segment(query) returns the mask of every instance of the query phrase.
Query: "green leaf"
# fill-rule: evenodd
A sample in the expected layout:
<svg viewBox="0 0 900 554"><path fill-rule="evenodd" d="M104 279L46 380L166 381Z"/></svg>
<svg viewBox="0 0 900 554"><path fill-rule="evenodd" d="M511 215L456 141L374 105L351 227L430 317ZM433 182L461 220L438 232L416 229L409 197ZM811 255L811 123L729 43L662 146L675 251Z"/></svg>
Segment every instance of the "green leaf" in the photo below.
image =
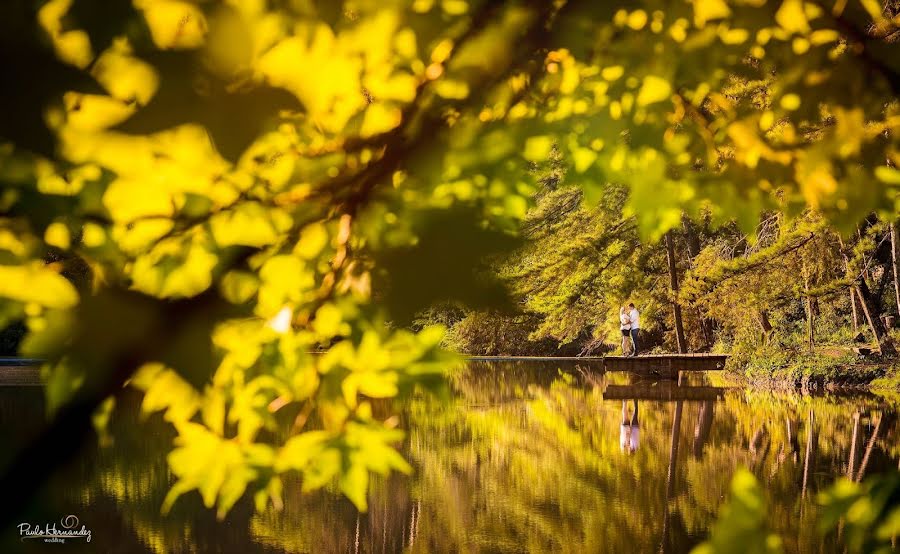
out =
<svg viewBox="0 0 900 554"><path fill-rule="evenodd" d="M150 414L161 411L167 420L173 423L189 421L201 408L204 401L199 393L175 371L160 364L155 363L142 366L131 380L133 386L144 391L144 397L142 402L141 409L144 414Z"/></svg>
<svg viewBox="0 0 900 554"><path fill-rule="evenodd" d="M274 465L275 471L281 473L291 469L298 470L304 470L312 459L316 458L325 448L326 442L329 438L329 434L323 431L311 431L290 437L278 453Z"/></svg>
<svg viewBox="0 0 900 554"><path fill-rule="evenodd" d="M85 374L77 367L64 360L58 363L42 366L42 377L45 384L45 391L48 414L53 414L70 400L81 387L85 380Z"/></svg>
<svg viewBox="0 0 900 554"><path fill-rule="evenodd" d="M206 245L192 240L186 242L174 243L170 246L160 247L149 254L140 256L134 263L132 277L134 289L153 296L178 298L189 297L197 295L209 288L212 283L212 271L218 263L218 256Z"/></svg>
<svg viewBox="0 0 900 554"><path fill-rule="evenodd" d="M235 441L223 439L197 423L183 422L176 424L179 434L176 440L176 447L168 456L169 465L178 480L165 498L162 510L166 514L180 495L195 489L201 494L204 503L208 508L218 504L217 515L221 520L238 499L242 496L248 485L258 477L258 470L252 462L263 460L259 456L250 454L254 445L249 445L247 452Z"/></svg>
<svg viewBox="0 0 900 554"><path fill-rule="evenodd" d="M732 478L730 497L727 504L720 510L719 516L711 531L709 539L692 550L692 554L713 554L734 552L739 545L740 552L764 554L775 554L783 551L781 540L775 535L769 534L765 528L766 512L764 496L756 479L748 470L742 469L736 472Z"/></svg>
<svg viewBox="0 0 900 554"><path fill-rule="evenodd" d="M341 491L351 500L358 510L363 512L367 510L367 499L369 476L366 466L360 459L360 455L351 455L349 468L344 470L339 480L339 486Z"/></svg>

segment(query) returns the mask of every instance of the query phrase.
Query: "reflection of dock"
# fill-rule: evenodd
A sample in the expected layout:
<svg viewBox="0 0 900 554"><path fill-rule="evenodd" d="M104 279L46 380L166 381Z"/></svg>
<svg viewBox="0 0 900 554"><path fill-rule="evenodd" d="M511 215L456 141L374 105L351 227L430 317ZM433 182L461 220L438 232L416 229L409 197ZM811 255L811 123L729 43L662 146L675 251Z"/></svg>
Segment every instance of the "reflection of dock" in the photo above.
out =
<svg viewBox="0 0 900 554"><path fill-rule="evenodd" d="M633 400L678 401L712 401L723 397L727 389L722 387L704 386L679 386L672 382L661 381L652 386L644 385L607 385L602 397L607 400Z"/></svg>
<svg viewBox="0 0 900 554"><path fill-rule="evenodd" d="M728 355L714 354L696 353L698 354L656 354L640 355L636 357L613 356L595 357L560 357L496 356L471 356L467 359L473 362L524 362L528 363L541 362L575 362L588 368L610 372L630 372L638 375L650 377L677 378L680 371L719 371L724 369Z"/></svg>
<svg viewBox="0 0 900 554"><path fill-rule="evenodd" d="M0 358L0 386L9 385L38 385L42 384L39 365L41 360L21 358Z"/></svg>
<svg viewBox="0 0 900 554"><path fill-rule="evenodd" d="M603 358L603 366L605 371L627 371L639 374L650 375L670 376L677 377L678 371L716 371L723 370L728 356L715 354L665 354L661 355L642 355L634 357L614 356L607 356Z"/></svg>

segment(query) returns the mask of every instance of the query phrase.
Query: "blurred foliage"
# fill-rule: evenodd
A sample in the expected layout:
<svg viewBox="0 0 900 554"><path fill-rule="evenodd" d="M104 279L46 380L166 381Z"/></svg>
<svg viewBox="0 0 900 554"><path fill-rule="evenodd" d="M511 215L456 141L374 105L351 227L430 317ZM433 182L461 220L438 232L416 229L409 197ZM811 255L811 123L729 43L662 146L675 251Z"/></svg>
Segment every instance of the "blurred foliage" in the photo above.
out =
<svg viewBox="0 0 900 554"><path fill-rule="evenodd" d="M822 492L819 500L825 507L819 526L825 531L835 531L841 525L850 552L892 552L897 535L900 534L900 474L890 473L871 477L860 483L846 479L838 481L830 490Z"/></svg>
<svg viewBox="0 0 900 554"><path fill-rule="evenodd" d="M710 539L691 551L695 554L708 554L740 551L747 553L764 553L775 554L783 551L780 540L777 536L766 532L764 525L766 507L762 491L756 478L746 470L739 470L732 478L729 501L721 510L718 521L712 529Z"/></svg>
<svg viewBox="0 0 900 554"><path fill-rule="evenodd" d="M468 271L484 257L509 248L539 188L533 164L556 163L588 203L570 216L583 225L559 253L566 264L547 281L525 282L532 309L547 316L537 336L569 340L579 327L610 316L610 304L579 304L573 293L599 278L614 281L613 290L642 290L592 266L611 258L644 255L629 246L637 236L654 239L681 222L683 212L751 230L766 209L798 215L808 210L845 231L873 210L893 214L897 184L900 68L888 40L898 29L897 15L868 2L739 1L641 2L344 1L340 2L177 1L13 0L0 5L0 65L16 82L0 91L4 107L0 128L0 327L23 321L29 330L19 352L45 358L50 408L98 407L127 381L145 393L144 411L162 411L179 433L168 463L178 480L164 504L195 488L221 518L246 493L261 507L281 504L282 474L297 472L308 490L334 482L361 509L370 474L410 469L391 446L402 437L391 416L373 417L371 401L410 393L419 385L438 387L452 358L439 348L442 330L430 327L413 334L395 326L435 300L494 301L499 288ZM578 257L596 249L592 234L618 220L622 232L578 267ZM531 251L534 273L540 275L547 251ZM293 432L276 440L273 429L287 421Z"/></svg>

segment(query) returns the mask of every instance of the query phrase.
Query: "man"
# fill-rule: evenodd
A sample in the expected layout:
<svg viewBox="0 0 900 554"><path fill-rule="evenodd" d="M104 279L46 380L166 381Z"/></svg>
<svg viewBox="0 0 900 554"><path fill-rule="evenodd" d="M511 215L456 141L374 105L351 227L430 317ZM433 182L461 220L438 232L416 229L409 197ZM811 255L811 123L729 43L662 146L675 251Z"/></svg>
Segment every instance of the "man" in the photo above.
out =
<svg viewBox="0 0 900 554"><path fill-rule="evenodd" d="M632 345L632 349L631 356L637 356L639 351L640 314L633 303L629 303L628 317L630 321L630 330Z"/></svg>

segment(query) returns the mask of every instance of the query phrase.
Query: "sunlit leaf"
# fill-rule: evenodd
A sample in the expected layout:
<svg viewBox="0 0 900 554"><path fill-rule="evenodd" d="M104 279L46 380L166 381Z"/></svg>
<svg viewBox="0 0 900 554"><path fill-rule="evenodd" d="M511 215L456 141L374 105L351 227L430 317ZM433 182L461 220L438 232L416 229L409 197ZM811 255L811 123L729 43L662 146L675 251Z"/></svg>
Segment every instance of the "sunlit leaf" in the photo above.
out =
<svg viewBox="0 0 900 554"><path fill-rule="evenodd" d="M16 266L0 265L0 296L9 299L24 303L33 303L49 308L70 308L78 303L79 297L77 290L69 281L50 268L37 263L28 265Z"/></svg>

